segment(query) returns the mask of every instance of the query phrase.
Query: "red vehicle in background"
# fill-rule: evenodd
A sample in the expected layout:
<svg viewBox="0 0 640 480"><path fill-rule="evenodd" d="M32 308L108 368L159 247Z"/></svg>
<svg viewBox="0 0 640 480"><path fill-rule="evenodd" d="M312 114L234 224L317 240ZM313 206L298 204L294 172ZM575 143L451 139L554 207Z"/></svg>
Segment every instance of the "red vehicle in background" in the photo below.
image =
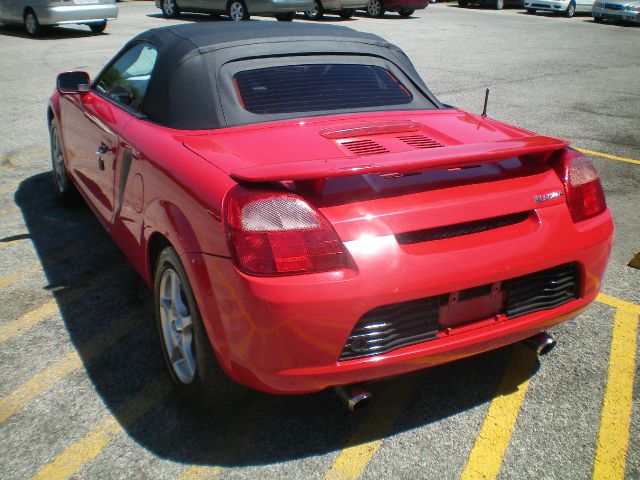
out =
<svg viewBox="0 0 640 480"><path fill-rule="evenodd" d="M157 324L170 375L184 395L221 402L234 400L248 387L272 393L306 393L369 381L445 363L533 337L539 351L553 345L545 330L582 312L597 296L610 252L614 225L596 171L588 160L562 140L540 135L441 104L427 88L404 53L381 38L342 27L253 22L248 24L188 24L151 30L132 39L91 83L86 72L61 73L48 110L55 187L62 200L72 200L79 192L154 292Z"/></svg>

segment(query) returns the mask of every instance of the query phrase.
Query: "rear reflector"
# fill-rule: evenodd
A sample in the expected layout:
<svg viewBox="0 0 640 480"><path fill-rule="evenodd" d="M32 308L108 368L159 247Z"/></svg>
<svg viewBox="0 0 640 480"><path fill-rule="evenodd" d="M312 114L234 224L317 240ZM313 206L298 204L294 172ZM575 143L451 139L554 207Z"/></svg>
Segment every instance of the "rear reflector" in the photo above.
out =
<svg viewBox="0 0 640 480"><path fill-rule="evenodd" d="M605 211L607 207L605 197L599 177L593 164L583 155L573 149L566 149L554 167L564 184L568 207L574 222L579 222L593 217Z"/></svg>
<svg viewBox="0 0 640 480"><path fill-rule="evenodd" d="M320 213L301 198L292 194L281 192L251 191L236 186L225 198L224 208L225 230L229 248L238 268L246 274L267 276L300 274L344 268L347 264L347 254L344 246L331 225Z"/></svg>

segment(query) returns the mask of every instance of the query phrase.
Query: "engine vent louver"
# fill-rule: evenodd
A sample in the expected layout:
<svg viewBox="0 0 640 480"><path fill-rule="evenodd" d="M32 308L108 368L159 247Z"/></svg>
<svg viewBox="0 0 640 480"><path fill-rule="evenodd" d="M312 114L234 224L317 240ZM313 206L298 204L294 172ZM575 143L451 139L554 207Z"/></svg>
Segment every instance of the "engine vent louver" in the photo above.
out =
<svg viewBox="0 0 640 480"><path fill-rule="evenodd" d="M404 347L435 339L440 329L440 311L457 297L457 302L469 301L490 294L493 283L459 291L457 295L446 294L382 306L365 313L356 324L349 336L339 358L342 361L382 354ZM554 308L579 298L581 281L578 265L574 262L552 268L502 282L502 289L505 294L506 299L499 312L511 319L538 311Z"/></svg>
<svg viewBox="0 0 640 480"><path fill-rule="evenodd" d="M433 148L443 147L442 144L426 136L422 135L404 135L396 137L408 145L418 149Z"/></svg>
<svg viewBox="0 0 640 480"><path fill-rule="evenodd" d="M387 153L389 152L386 148L370 139L366 139L364 140L357 140L342 142L341 145L346 148L351 152L357 155L369 155Z"/></svg>

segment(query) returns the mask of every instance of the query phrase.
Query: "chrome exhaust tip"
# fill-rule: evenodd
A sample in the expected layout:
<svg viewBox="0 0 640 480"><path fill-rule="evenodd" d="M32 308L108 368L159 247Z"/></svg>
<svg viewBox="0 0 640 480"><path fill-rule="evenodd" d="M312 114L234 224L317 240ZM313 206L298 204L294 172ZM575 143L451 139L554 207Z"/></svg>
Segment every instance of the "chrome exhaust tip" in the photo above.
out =
<svg viewBox="0 0 640 480"><path fill-rule="evenodd" d="M551 351L556 346L556 342L555 338L546 332L541 333L524 340L524 344L533 351L539 356L545 355Z"/></svg>
<svg viewBox="0 0 640 480"><path fill-rule="evenodd" d="M338 386L334 388L337 395L351 412L361 409L369 403L373 397L370 392L358 386Z"/></svg>

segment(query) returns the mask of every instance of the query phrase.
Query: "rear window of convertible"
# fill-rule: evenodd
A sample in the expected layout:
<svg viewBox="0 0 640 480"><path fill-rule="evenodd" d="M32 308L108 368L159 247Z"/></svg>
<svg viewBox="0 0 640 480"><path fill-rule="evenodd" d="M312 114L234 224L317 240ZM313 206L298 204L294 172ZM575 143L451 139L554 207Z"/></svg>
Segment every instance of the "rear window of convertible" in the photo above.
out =
<svg viewBox="0 0 640 480"><path fill-rule="evenodd" d="M357 64L308 64L302 65L275 66L241 71L233 75L233 81L239 101L243 108L254 114L278 114L365 108L408 104L413 100L412 95L392 73L380 66Z"/></svg>

